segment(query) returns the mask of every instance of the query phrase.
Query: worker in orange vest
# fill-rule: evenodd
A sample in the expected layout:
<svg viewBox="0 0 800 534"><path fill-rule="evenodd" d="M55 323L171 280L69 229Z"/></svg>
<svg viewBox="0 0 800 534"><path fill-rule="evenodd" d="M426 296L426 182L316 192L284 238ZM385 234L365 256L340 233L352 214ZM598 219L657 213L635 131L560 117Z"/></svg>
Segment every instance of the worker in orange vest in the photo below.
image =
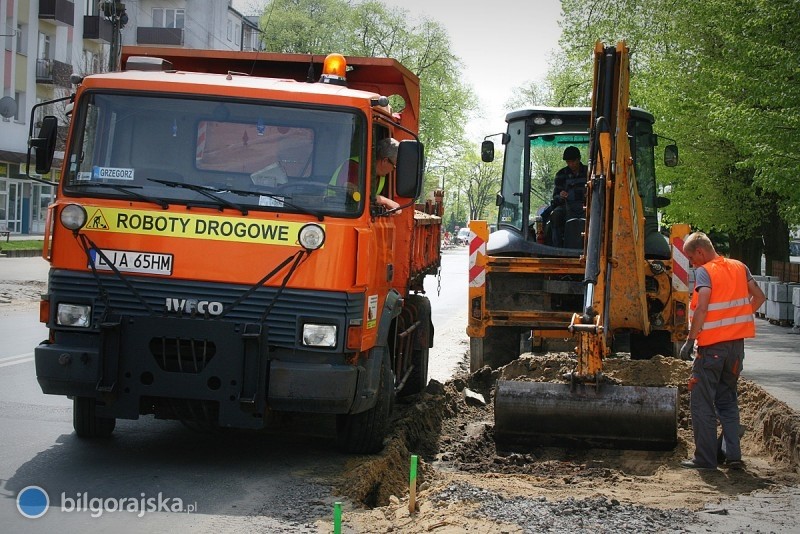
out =
<svg viewBox="0 0 800 534"><path fill-rule="evenodd" d="M728 468L742 468L740 441L740 424L736 386L742 369L744 356L744 339L755 336L754 314L767 299L753 278L747 266L738 261L718 255L708 236L700 231L688 236L684 244L684 253L695 267L695 286L691 302L692 316L688 337L680 352L681 358L689 361L697 343L697 352L688 386L690 393L690 408L695 445L694 457L680 463L684 467L698 469L716 469L718 452L716 430L718 416L723 432L723 450Z"/></svg>

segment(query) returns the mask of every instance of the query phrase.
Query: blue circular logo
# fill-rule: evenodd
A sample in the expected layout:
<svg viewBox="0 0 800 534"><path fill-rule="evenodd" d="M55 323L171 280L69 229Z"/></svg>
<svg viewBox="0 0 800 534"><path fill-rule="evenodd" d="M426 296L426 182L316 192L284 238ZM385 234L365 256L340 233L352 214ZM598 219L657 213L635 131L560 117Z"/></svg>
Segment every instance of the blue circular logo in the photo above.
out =
<svg viewBox="0 0 800 534"><path fill-rule="evenodd" d="M33 519L41 517L47 512L49 505L49 495L41 487L35 486L27 486L18 493L16 502L18 510L24 517Z"/></svg>

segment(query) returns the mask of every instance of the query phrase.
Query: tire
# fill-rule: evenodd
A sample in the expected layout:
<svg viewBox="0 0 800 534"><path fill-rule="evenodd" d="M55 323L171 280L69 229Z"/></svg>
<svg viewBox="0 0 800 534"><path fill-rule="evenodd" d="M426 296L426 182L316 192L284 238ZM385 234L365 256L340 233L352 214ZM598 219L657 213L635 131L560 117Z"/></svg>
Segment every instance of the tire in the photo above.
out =
<svg viewBox="0 0 800 534"><path fill-rule="evenodd" d="M470 373L474 372L487 365L492 369L496 369L505 365L518 358L520 354L520 340L521 330L516 327L486 327L486 335L482 338L470 338Z"/></svg>
<svg viewBox="0 0 800 534"><path fill-rule="evenodd" d="M412 356L412 363L414 367L400 394L404 396L416 394L424 390L428 383L429 350L432 338L431 307L429 299L419 295L411 295L406 298L409 305L416 309L416 319L421 323L415 331Z"/></svg>
<svg viewBox="0 0 800 534"><path fill-rule="evenodd" d="M630 334L630 352L632 360L648 360L657 354L667 357L674 357L679 352L680 347L670 339L670 332L664 330L652 331L650 335L646 336L639 334Z"/></svg>
<svg viewBox="0 0 800 534"><path fill-rule="evenodd" d="M80 397L74 397L73 402L73 427L78 437L91 439L109 437L115 429L116 422L115 418L98 417L96 414L96 402L94 398Z"/></svg>
<svg viewBox="0 0 800 534"><path fill-rule="evenodd" d="M338 415L336 423L337 439L337 446L343 452L353 454L372 454L380 452L383 448L383 443L388 432L389 422L394 402L394 377L388 362L388 356L384 356L381 366L381 383L378 391L376 404L372 408L360 413Z"/></svg>

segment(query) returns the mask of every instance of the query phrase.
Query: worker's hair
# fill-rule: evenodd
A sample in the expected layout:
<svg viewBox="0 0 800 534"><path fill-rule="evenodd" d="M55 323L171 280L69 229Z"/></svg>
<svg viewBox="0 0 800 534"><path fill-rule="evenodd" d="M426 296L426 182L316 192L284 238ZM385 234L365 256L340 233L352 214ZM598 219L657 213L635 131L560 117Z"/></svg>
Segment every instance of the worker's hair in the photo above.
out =
<svg viewBox="0 0 800 534"><path fill-rule="evenodd" d="M710 252L715 251L713 244L707 235L702 232L698 231L689 235L685 240L683 249L685 253L691 253L700 248Z"/></svg>
<svg viewBox="0 0 800 534"><path fill-rule="evenodd" d="M398 154L399 142L395 139L391 137L387 137L380 140L377 145L376 155L377 159L389 158L392 162L396 163Z"/></svg>

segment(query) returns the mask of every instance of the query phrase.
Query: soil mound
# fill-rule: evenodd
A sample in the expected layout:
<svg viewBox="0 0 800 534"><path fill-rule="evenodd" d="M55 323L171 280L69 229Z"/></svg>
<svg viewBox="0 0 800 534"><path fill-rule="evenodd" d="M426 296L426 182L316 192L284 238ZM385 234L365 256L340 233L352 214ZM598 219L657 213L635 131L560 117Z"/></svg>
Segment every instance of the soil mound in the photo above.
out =
<svg viewBox="0 0 800 534"><path fill-rule="evenodd" d="M604 366L606 378L617 384L679 388L679 444L672 452L535 447L523 453L498 451L493 440L493 392L497 378L559 382L574 368L574 356L564 354L526 355L498 370L483 369L473 374L463 374L444 384L432 381L425 392L395 410L394 430L381 454L351 459L352 467L338 489L342 494L367 507L384 506L408 493L408 468L410 454L420 456L419 484L423 487L420 497L467 475L474 485L476 475L483 488L500 490L507 495L537 494L557 499L602 496L659 508L699 508L710 499L747 494L756 490L795 484L800 480L800 416L752 382L741 380L739 388L742 423L747 429L742 441L746 469L737 471L721 469L713 472L701 473L680 468L679 461L690 456L693 446L686 383L691 371L691 363L659 356L647 361L634 361L625 357L608 359Z"/></svg>

